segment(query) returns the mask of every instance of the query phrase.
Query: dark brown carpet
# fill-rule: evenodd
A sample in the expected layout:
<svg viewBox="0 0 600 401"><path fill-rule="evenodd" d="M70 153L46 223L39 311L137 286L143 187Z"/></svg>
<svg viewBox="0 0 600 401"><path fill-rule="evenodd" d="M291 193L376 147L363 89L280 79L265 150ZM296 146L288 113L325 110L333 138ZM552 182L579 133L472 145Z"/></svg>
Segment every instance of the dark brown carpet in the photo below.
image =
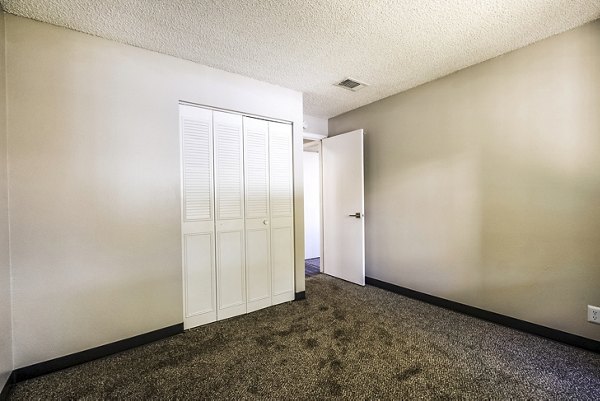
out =
<svg viewBox="0 0 600 401"><path fill-rule="evenodd" d="M362 399L563 399L600 400L600 355L455 313L368 286L363 288L321 274L307 279L306 288L307 300L289 303L201 327L171 338L53 374L19 383L9 397L14 400L47 399L312 399L331 398Z"/></svg>

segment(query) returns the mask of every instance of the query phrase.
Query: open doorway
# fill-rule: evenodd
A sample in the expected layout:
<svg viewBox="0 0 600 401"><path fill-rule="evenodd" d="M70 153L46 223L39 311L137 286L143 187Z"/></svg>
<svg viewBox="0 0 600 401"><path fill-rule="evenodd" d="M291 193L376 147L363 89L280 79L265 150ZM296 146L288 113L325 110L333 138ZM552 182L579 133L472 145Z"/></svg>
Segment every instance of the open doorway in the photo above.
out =
<svg viewBox="0 0 600 401"><path fill-rule="evenodd" d="M316 275L322 272L321 253L322 246L321 241L321 180L320 141L307 141L304 146L303 160L304 162L304 209L305 243L305 275L308 277Z"/></svg>
<svg viewBox="0 0 600 401"><path fill-rule="evenodd" d="M303 156L304 168L305 260L305 275L309 277L322 273L363 286L365 285L365 236L364 207L364 130L360 129L330 137L304 132L304 152Z"/></svg>

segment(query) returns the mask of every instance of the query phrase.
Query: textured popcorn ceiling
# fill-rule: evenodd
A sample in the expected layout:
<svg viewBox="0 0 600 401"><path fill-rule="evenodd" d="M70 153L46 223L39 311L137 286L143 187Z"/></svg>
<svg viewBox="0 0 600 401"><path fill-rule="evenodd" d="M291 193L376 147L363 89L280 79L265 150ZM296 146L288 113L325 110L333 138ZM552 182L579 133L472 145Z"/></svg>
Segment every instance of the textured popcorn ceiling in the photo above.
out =
<svg viewBox="0 0 600 401"><path fill-rule="evenodd" d="M305 113L320 117L331 117L410 88L585 23L600 17L600 0L368 0L360 1L338 0L209 0L0 0L2 7L10 13L70 28L120 42L156 51L276 84L303 92ZM331 85L348 76L371 85L357 92L351 92Z"/></svg>

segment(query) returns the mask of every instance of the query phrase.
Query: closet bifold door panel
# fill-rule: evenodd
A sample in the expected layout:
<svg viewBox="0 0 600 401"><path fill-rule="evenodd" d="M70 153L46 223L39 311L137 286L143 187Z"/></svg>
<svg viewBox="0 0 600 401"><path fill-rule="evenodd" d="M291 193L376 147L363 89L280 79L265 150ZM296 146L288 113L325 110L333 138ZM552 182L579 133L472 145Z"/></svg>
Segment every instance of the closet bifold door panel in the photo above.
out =
<svg viewBox="0 0 600 401"><path fill-rule="evenodd" d="M181 170L182 251L183 269L184 323L185 329L212 322L217 319L216 300L215 241L213 191L213 154L212 111L190 106L180 105Z"/></svg>
<svg viewBox="0 0 600 401"><path fill-rule="evenodd" d="M213 110L214 159L216 234L217 296L217 316L219 320L246 313L246 285L244 207L243 144L242 116Z"/></svg>
<svg viewBox="0 0 600 401"><path fill-rule="evenodd" d="M294 300L294 243L293 204L292 136L292 125L283 123L269 122L270 184L270 194L269 198L270 210L271 246L272 294L272 304Z"/></svg>
<svg viewBox="0 0 600 401"><path fill-rule="evenodd" d="M267 121L254 118L243 117L245 146L244 151L246 193L245 191L246 253L247 291L247 305L248 313L271 305L270 237L269 214L269 125Z"/></svg>
<svg viewBox="0 0 600 401"><path fill-rule="evenodd" d="M180 109L181 170L181 201L184 325L185 329L243 314L294 299L294 245L292 125L232 113L181 104Z"/></svg>

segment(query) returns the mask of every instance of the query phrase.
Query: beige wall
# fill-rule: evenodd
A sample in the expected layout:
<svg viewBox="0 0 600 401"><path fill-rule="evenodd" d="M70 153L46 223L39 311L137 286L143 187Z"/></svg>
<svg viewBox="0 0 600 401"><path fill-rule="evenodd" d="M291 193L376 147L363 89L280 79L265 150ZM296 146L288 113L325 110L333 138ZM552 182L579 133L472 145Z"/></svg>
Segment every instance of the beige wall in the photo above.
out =
<svg viewBox="0 0 600 401"><path fill-rule="evenodd" d="M296 182L296 226L298 268L296 290L304 291L302 211L302 94L297 92L181 60L19 17L7 16L8 129L9 133L11 240L13 275L14 346L15 368L71 353L182 322L182 276L181 272L178 104L181 100L285 120L294 121Z"/></svg>
<svg viewBox="0 0 600 401"><path fill-rule="evenodd" d="M600 20L584 26L331 119L329 123L330 136L365 127L367 276L600 341L600 326L586 322L586 304L600 305Z"/></svg>
<svg viewBox="0 0 600 401"><path fill-rule="evenodd" d="M3 387L13 367L12 352L12 334L11 311L10 284L9 232L8 211L7 173L6 120L6 99L5 76L5 37L4 14L0 8L0 391Z"/></svg>

